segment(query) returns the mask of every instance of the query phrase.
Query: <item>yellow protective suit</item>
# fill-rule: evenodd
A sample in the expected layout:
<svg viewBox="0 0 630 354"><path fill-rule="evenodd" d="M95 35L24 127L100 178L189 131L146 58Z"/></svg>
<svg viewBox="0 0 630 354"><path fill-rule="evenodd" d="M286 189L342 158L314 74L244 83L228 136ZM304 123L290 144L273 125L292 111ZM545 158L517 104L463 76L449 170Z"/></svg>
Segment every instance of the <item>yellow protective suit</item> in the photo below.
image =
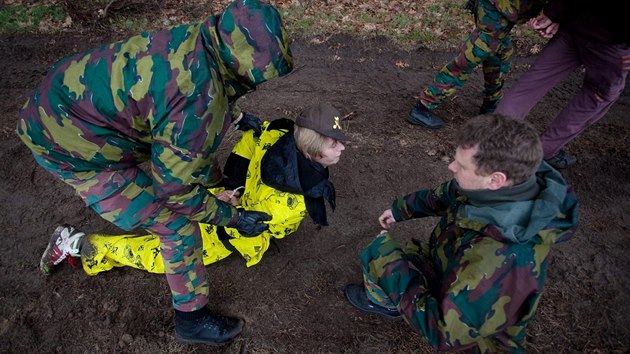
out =
<svg viewBox="0 0 630 354"><path fill-rule="evenodd" d="M252 130L245 132L231 152L250 160L243 192L240 200L241 206L245 209L265 212L272 216L269 226L269 230L255 237L241 236L235 228L225 228L226 233L232 238L224 241L220 240L215 225L200 224L202 236L205 265L224 259L233 252L228 248L236 249L245 260L247 268L257 264L269 247L272 238L282 238L296 231L307 213L303 195L280 191L264 184L261 179L261 161L268 148L287 132L287 130L267 130L270 122L263 122L263 131L259 138L255 137ZM154 273L165 273L161 255L159 237L152 235L114 235L92 234L87 236L81 258L84 271L90 276L117 267L128 266ZM223 188L214 188L209 191L216 194L223 192ZM229 242L231 246L226 247L223 242Z"/></svg>

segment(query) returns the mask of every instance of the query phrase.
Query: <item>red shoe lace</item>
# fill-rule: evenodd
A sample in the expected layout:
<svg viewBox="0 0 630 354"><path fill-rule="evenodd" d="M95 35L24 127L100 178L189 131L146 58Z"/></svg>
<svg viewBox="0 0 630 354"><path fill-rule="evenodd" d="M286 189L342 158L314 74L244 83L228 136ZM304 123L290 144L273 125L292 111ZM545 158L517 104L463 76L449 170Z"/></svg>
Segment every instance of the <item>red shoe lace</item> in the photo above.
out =
<svg viewBox="0 0 630 354"><path fill-rule="evenodd" d="M66 259L67 263L73 268L80 268L81 264L81 263L78 257L76 257L68 256Z"/></svg>

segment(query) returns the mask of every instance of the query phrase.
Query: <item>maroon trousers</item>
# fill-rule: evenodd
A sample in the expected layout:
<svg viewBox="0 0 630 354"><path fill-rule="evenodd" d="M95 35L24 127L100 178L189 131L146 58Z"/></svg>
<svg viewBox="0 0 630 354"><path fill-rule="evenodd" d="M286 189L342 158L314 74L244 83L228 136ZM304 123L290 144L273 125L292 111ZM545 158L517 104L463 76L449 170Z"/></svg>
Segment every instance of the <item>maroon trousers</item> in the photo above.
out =
<svg viewBox="0 0 630 354"><path fill-rule="evenodd" d="M579 67L583 65L585 69L583 85L541 135L545 159L553 157L560 149L584 130L604 116L623 91L630 66L630 48L626 45L608 45L577 36L567 30L561 29L544 48L530 69L520 77L516 83L505 94L498 106L496 112L520 119L524 119L531 109L546 93Z"/></svg>

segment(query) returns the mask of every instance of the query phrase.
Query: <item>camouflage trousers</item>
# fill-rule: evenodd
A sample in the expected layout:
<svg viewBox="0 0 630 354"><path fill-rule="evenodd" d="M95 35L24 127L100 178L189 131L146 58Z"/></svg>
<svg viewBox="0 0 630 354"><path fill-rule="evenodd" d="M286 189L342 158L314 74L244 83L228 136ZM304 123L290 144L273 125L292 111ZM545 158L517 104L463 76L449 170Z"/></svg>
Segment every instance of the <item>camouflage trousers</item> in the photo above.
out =
<svg viewBox="0 0 630 354"><path fill-rule="evenodd" d="M426 107L432 110L441 104L444 99L453 95L457 89L463 86L477 66L482 65L484 78L483 101L485 107L495 107L501 98L505 79L510 70L510 60L514 51L510 35L511 30L514 25L497 10L490 0L478 0L475 10L475 29L470 33L458 52L457 56L445 65L441 69L435 76L433 81L424 91L419 94L419 100Z"/></svg>
<svg viewBox="0 0 630 354"><path fill-rule="evenodd" d="M374 239L361 253L360 258L363 270L364 287L365 287L367 296L372 302L388 309L396 309L396 307L389 297L378 284L379 277L388 275L387 267L391 261L399 261L404 255L410 267L419 271L418 268L427 269L428 249L426 243L422 244L411 243L404 246L397 244L393 245L389 236L386 232ZM404 277L404 273L399 276Z"/></svg>
<svg viewBox="0 0 630 354"><path fill-rule="evenodd" d="M507 331L510 335L499 333L493 335L472 337L469 333L482 332L479 328L473 328L460 320L459 316L465 317L470 314L475 314L475 304L469 304L471 309L461 308L457 311L468 311L467 315L459 314L454 318L442 314L443 306L435 295L443 285L436 273L435 264L431 261L429 244L418 240L402 245L392 239L388 233L382 233L371 242L359 255L363 271L364 285L367 296L371 302L387 308L397 310L415 331L422 334L432 347L441 351L458 346L457 350L469 353L491 353L504 352L523 353L521 342L524 335L524 326L513 326ZM392 293L387 293L383 288L389 288Z"/></svg>
<svg viewBox="0 0 630 354"><path fill-rule="evenodd" d="M48 171L74 188L87 205L102 217L128 232L138 227L158 236L167 280L171 291L174 308L183 311L192 311L203 307L208 303L209 285L208 274L203 262L202 241L198 223L192 222L182 215L174 213L156 201L151 179L137 166L121 170L77 172L60 169L57 164L46 159L41 155L34 152L34 159Z"/></svg>

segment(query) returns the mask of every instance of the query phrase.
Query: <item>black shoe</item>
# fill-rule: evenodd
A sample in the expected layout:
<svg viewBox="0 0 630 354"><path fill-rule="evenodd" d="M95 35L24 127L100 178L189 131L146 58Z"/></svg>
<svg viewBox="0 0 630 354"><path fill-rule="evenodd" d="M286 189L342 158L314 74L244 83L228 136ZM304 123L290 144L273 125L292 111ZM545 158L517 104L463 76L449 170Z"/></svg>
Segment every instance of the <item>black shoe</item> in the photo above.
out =
<svg viewBox="0 0 630 354"><path fill-rule="evenodd" d="M436 116L420 102L416 102L407 117L407 121L413 124L423 126L427 128L434 129L438 129L442 127L445 123L440 118Z"/></svg>
<svg viewBox="0 0 630 354"><path fill-rule="evenodd" d="M201 344L220 345L229 343L237 336L241 333L244 324L243 320L235 318L227 317L216 314L208 313L197 319L191 320L187 320L176 317L175 322L175 327L176 337L178 341L189 344Z"/></svg>
<svg viewBox="0 0 630 354"><path fill-rule="evenodd" d="M397 310L384 307L373 303L368 299L363 285L357 284L350 284L346 286L346 287L344 292L347 300L356 308L364 312L382 315L383 316L396 319L401 318L400 314Z"/></svg>
<svg viewBox="0 0 630 354"><path fill-rule="evenodd" d="M498 105L498 101L484 101L480 107L479 111L479 115L487 114L489 113L493 113L496 109Z"/></svg>
<svg viewBox="0 0 630 354"><path fill-rule="evenodd" d="M556 169L560 170L561 169L565 169L576 163L577 159L574 155L572 155L561 149L557 154L550 158L545 160L547 163Z"/></svg>

